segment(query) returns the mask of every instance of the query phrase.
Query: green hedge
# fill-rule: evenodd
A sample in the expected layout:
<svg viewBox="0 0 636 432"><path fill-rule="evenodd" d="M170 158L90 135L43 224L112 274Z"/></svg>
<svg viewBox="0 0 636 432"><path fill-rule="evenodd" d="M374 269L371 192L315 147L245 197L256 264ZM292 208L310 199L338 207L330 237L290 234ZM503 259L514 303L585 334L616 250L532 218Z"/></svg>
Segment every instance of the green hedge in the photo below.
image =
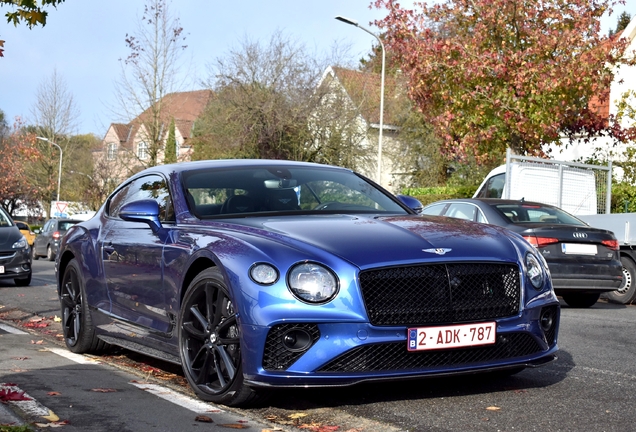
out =
<svg viewBox="0 0 636 432"><path fill-rule="evenodd" d="M611 213L624 213L627 206L627 212L636 212L636 187L626 182L612 184Z"/></svg>
<svg viewBox="0 0 636 432"><path fill-rule="evenodd" d="M402 194L412 196L420 201L423 205L427 205L436 201L447 199L460 198L471 198L478 187L468 186L440 186L438 187L414 188L404 188L401 192Z"/></svg>

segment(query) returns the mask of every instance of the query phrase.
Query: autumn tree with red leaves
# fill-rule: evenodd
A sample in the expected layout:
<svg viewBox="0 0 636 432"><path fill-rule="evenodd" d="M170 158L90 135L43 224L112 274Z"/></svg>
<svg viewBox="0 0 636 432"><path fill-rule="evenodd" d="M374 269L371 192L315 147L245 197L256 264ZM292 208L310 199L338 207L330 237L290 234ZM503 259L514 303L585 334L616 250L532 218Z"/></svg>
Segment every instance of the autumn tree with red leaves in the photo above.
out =
<svg viewBox="0 0 636 432"><path fill-rule="evenodd" d="M387 51L391 52L409 81L410 96L443 141L440 149L449 159L462 161L472 157L482 163L498 160L508 147L518 154L541 155L543 144L557 142L563 135L592 137L603 133L625 140L625 134L614 124L608 124L589 104L592 97L602 95L612 81L614 67L627 61L623 56L626 44L624 40L612 40L600 34L600 18L617 3L610 0L451 0L430 6L417 1L411 10L392 0L375 0L372 5L388 10L387 17L375 23L383 32Z"/></svg>
<svg viewBox="0 0 636 432"><path fill-rule="evenodd" d="M38 160L41 156L35 144L36 139L35 134L25 133L23 123L18 119L14 125L11 133L0 142L0 170L2 177L0 184L0 204L13 216L22 205L28 206L37 204L38 189L32 180L26 173L25 169L29 164Z"/></svg>

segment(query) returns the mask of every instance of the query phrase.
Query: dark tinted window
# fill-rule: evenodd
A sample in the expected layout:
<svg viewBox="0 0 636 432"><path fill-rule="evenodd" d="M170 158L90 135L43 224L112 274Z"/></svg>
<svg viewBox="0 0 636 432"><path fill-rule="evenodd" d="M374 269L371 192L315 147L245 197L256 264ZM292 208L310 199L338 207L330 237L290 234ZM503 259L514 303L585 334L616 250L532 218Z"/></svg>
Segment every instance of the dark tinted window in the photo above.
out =
<svg viewBox="0 0 636 432"><path fill-rule="evenodd" d="M174 212L171 197L165 179L158 175L149 175L137 179L131 182L118 191L115 195L113 195L109 202L108 212L110 216L118 217L119 211L124 204L135 201L146 199L153 199L158 203L160 211L159 217L161 221L174 221Z"/></svg>
<svg viewBox="0 0 636 432"><path fill-rule="evenodd" d="M531 204L516 203L514 204L498 204L493 206L508 219L511 223L534 223L557 224L580 225L586 225L586 224L568 213L558 208Z"/></svg>
<svg viewBox="0 0 636 432"><path fill-rule="evenodd" d="M503 194L503 190L505 182L505 172L494 176L489 179L484 186L480 191L478 198L501 198Z"/></svg>

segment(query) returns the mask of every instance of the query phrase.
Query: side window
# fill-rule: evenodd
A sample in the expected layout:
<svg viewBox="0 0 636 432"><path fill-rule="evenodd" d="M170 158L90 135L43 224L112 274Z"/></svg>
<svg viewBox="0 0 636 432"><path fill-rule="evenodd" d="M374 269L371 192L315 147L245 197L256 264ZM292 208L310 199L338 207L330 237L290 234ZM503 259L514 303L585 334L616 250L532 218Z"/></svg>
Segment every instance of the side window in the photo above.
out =
<svg viewBox="0 0 636 432"><path fill-rule="evenodd" d="M43 229L43 232L49 232L53 230L54 221L53 220L49 220L45 225Z"/></svg>
<svg viewBox="0 0 636 432"><path fill-rule="evenodd" d="M125 186L121 189L114 195L113 195L109 201L108 208L108 214L114 217L118 217L118 214L121 207L125 202L126 196L127 196L131 186L130 182L129 184Z"/></svg>
<svg viewBox="0 0 636 432"><path fill-rule="evenodd" d="M421 214L428 215L441 215L444 208L447 204L446 203L442 203L440 204L435 204L427 207L422 210Z"/></svg>
<svg viewBox="0 0 636 432"><path fill-rule="evenodd" d="M111 199L109 207L109 215L117 217L119 210L124 204L138 200L149 199L153 199L158 203L160 212L159 217L160 221L174 221L174 213L173 206L168 187L166 181L160 175L148 175L135 180L122 189L115 195Z"/></svg>
<svg viewBox="0 0 636 432"><path fill-rule="evenodd" d="M501 198L503 194L503 190L505 182L505 172L494 176L489 179L484 186L480 191L478 198Z"/></svg>
<svg viewBox="0 0 636 432"><path fill-rule="evenodd" d="M462 203L455 204L451 204L446 213L446 216L472 221L476 220L475 219L475 213L476 207L470 204Z"/></svg>

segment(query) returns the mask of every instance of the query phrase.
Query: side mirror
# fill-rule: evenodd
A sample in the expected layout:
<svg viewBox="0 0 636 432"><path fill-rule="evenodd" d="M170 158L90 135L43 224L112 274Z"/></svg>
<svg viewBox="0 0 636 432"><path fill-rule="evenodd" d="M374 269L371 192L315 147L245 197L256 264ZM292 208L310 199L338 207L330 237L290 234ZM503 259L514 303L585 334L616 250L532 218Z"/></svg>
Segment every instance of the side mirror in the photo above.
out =
<svg viewBox="0 0 636 432"><path fill-rule="evenodd" d="M415 198L410 196L404 195L397 195L397 198L405 205L417 213L420 214L423 208L423 206L421 202Z"/></svg>
<svg viewBox="0 0 636 432"><path fill-rule="evenodd" d="M133 201L122 206L118 214L121 219L132 222L143 222L149 225L153 232L158 231L162 226L158 216L160 212L158 203L154 200L150 199L145 199L143 200Z"/></svg>

